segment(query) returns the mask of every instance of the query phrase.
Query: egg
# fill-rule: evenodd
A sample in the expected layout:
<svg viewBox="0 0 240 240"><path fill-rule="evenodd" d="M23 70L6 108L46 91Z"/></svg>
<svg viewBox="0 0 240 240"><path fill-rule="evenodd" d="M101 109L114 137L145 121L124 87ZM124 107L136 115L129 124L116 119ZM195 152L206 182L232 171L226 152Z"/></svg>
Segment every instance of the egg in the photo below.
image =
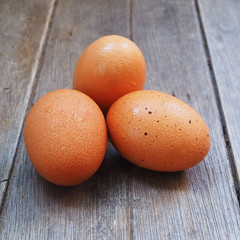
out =
<svg viewBox="0 0 240 240"><path fill-rule="evenodd" d="M146 65L144 57L141 51L137 45L129 39L116 35L108 35L110 36L105 36L98 39L89 45L83 52L78 61L74 71L73 80L73 88L86 94L92 98L100 107L105 114L112 103L122 96L130 92L143 89L144 88L146 73Z"/></svg>
<svg viewBox="0 0 240 240"><path fill-rule="evenodd" d="M86 95L76 90L64 89L60 89L51 92L45 95L36 102L30 111L25 122L24 133L25 146L30 159L37 171L47 180L55 184L65 186L72 186L83 182L88 179L97 171L103 160L106 151L107 143L107 131L105 119L100 109L94 101Z"/></svg>
<svg viewBox="0 0 240 240"><path fill-rule="evenodd" d="M202 161L209 151L211 143L209 130L204 120L192 107L175 97L161 92L148 90L142 90L133 92L125 95L116 101L111 107L107 115L107 124L110 137L113 144L123 157L134 164L147 169L166 172L172 172L184 170L192 167Z"/></svg>

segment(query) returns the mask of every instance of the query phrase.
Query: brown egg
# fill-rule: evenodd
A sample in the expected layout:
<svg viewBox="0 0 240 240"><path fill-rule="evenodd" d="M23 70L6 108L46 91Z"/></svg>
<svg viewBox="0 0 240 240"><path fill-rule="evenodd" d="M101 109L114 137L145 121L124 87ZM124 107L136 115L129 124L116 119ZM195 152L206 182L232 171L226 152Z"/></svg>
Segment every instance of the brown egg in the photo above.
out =
<svg viewBox="0 0 240 240"><path fill-rule="evenodd" d="M26 149L32 163L40 174L49 181L58 185L70 186L78 184L90 178L97 170L101 164L105 154L107 145L107 132L105 120L101 111L95 102L86 95L76 90L63 89L50 92L37 101L30 111L25 123L24 134Z"/></svg>
<svg viewBox="0 0 240 240"><path fill-rule="evenodd" d="M111 140L113 144L123 157L135 164L141 167L153 170L169 172L184 170L194 166L204 159L208 152L211 144L208 127L200 115L191 107L182 101L173 96L157 91L143 90L130 93L117 100L111 107L107 116L107 124Z"/></svg>
<svg viewBox="0 0 240 240"><path fill-rule="evenodd" d="M144 57L141 51L135 43L124 37L116 35L108 35L110 36L105 36L98 39L89 45L84 51L80 57L75 68L73 78L73 88L86 94L92 98L100 107L105 114L115 100L126 94L133 91L140 90L144 88L146 72L146 65Z"/></svg>

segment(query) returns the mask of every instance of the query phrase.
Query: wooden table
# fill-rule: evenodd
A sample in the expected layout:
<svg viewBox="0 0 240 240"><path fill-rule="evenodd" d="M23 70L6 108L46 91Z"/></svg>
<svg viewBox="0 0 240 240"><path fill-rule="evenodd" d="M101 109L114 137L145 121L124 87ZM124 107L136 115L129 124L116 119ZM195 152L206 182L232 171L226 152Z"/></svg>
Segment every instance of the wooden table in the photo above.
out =
<svg viewBox="0 0 240 240"><path fill-rule="evenodd" d="M0 0L0 194L1 212L0 239L55 239L134 239L138 240L175 239L240 239L239 183L240 165L240 14L240 1L232 0L111 0L58 0L29 0L14 1ZM88 181L76 187L59 187L49 183L40 177L29 161L25 148L22 132L26 115L31 107L38 99L49 91L61 88L72 88L72 74L78 58L86 46L101 36L111 34L119 34L132 39L141 49L147 62L147 74L146 89L154 89L174 95L189 104L201 114L210 128L212 143L210 152L203 162L191 169L177 173L159 173L141 169L125 161L109 144L105 160L97 173Z"/></svg>

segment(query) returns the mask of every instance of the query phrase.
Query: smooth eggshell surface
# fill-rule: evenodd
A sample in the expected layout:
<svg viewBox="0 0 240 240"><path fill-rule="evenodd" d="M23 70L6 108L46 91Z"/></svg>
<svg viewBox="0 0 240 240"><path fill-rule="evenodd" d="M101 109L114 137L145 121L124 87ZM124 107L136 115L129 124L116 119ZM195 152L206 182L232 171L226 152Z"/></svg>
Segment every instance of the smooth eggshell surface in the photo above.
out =
<svg viewBox="0 0 240 240"><path fill-rule="evenodd" d="M109 36L105 36L98 39L88 46L81 55L74 70L73 83L73 88L86 94L92 98L100 107L106 114L112 103L122 96L130 92L143 89L144 88L146 73L146 65L144 57L141 51L135 43L124 37L116 35L111 35Z"/></svg>
<svg viewBox="0 0 240 240"><path fill-rule="evenodd" d="M107 125L112 143L122 156L131 162L143 168L159 171L171 172L184 170L194 166L204 159L208 152L211 144L209 130L205 122L199 114L191 107L177 98L161 92L148 90L143 90L130 93L117 100L111 107L107 116Z"/></svg>
<svg viewBox="0 0 240 240"><path fill-rule="evenodd" d="M25 123L24 136L26 149L32 163L40 174L49 181L58 185L70 186L78 184L88 179L97 171L103 160L107 145L107 132L105 120L101 111L95 102L90 98L79 91L67 89L63 89L50 92L37 101L30 111Z"/></svg>

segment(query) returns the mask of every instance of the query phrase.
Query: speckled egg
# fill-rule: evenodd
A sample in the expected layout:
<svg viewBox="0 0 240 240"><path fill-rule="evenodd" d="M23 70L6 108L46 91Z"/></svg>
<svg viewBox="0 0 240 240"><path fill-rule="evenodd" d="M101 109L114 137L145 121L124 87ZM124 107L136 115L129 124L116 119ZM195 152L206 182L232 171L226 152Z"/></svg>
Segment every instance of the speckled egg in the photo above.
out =
<svg viewBox="0 0 240 240"><path fill-rule="evenodd" d="M111 107L107 115L107 125L112 143L122 156L131 162L141 167L157 171L171 172L184 170L194 166L203 160L210 148L211 143L209 130L204 120L192 107L175 97L161 92L148 90L137 91L127 94L116 101Z"/></svg>
<svg viewBox="0 0 240 240"><path fill-rule="evenodd" d="M97 171L103 160L106 151L107 143L107 131L105 119L100 109L94 101L86 95L76 90L64 89L49 92L37 101L30 111L25 123L24 134L25 144L27 152L32 163L40 174L49 181L57 185L70 186L78 184L88 179Z"/></svg>

